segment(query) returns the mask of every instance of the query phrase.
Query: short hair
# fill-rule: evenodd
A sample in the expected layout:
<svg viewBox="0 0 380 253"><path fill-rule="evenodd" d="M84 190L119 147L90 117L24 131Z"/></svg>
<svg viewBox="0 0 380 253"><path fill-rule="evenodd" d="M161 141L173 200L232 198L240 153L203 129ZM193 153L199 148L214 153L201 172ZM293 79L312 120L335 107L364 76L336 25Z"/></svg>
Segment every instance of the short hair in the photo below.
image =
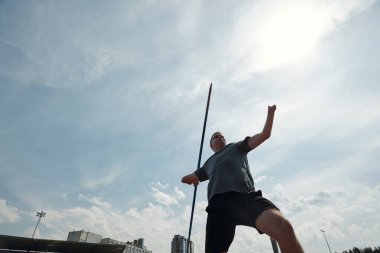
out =
<svg viewBox="0 0 380 253"><path fill-rule="evenodd" d="M223 134L219 131L215 132L214 132L211 137L210 140L210 147L212 143L213 136L217 134Z"/></svg>

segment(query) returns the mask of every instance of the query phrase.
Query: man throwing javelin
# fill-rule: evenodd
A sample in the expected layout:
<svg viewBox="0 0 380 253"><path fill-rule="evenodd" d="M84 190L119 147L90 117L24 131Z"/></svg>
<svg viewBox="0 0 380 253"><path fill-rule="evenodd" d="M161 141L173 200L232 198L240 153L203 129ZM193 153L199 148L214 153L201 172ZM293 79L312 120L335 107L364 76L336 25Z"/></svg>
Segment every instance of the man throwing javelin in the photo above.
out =
<svg viewBox="0 0 380 253"><path fill-rule="evenodd" d="M247 154L268 139L271 135L276 105L268 106L267 118L262 132L251 137L247 137L242 141L235 143L227 144L221 132L216 132L211 136L210 143L210 147L215 153L205 162L203 166L192 173L183 177L182 182L188 184L198 185L202 181L209 180L208 187L208 206L206 210L208 214L207 220L205 250L206 253L223 253L227 252L234 238L236 225L243 225L252 227L257 229L260 234L264 233L277 241L282 253L304 253L302 248L289 221L285 218L277 207L270 201L262 196L261 190L255 190L253 179L248 165Z"/></svg>

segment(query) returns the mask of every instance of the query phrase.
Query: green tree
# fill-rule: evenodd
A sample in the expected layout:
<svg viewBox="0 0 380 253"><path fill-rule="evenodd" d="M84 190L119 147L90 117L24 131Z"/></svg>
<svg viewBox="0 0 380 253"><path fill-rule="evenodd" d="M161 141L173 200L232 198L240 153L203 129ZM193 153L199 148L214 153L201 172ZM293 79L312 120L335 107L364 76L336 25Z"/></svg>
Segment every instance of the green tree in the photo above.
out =
<svg viewBox="0 0 380 253"><path fill-rule="evenodd" d="M373 252L372 248L368 247L365 248L361 251L364 253L373 253Z"/></svg>
<svg viewBox="0 0 380 253"><path fill-rule="evenodd" d="M346 250L341 253L380 253L380 247L376 247L372 249L371 247L365 247L364 249L360 249L356 247L355 247L351 249L347 251L348 250Z"/></svg>

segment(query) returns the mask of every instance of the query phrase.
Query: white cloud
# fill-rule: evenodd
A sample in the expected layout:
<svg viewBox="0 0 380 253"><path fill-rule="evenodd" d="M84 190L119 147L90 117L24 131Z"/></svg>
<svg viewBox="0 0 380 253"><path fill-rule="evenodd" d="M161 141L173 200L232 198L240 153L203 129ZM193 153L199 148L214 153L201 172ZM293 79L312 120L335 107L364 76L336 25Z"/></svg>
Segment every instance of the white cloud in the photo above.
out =
<svg viewBox="0 0 380 253"><path fill-rule="evenodd" d="M254 182L259 184L260 183L266 180L267 180L267 176L261 176L259 177L255 179L254 178Z"/></svg>
<svg viewBox="0 0 380 253"><path fill-rule="evenodd" d="M176 199L168 194L161 192L158 191L153 193L153 196L156 202L164 205L167 206L178 203Z"/></svg>
<svg viewBox="0 0 380 253"><path fill-rule="evenodd" d="M106 170L101 170L101 172L95 171L91 171L87 169L86 170L83 181L82 182L82 186L86 189L93 189L106 186L111 184L112 183L122 175L123 171L121 168L115 166L115 167L104 169Z"/></svg>
<svg viewBox="0 0 380 253"><path fill-rule="evenodd" d="M167 183L165 185L160 182L155 181L157 182L155 182L151 184L152 196L155 202L164 206L168 207L171 205L180 203L178 201L185 198L185 196L183 192L178 189L178 187L174 187L174 193L169 192L168 194L167 192L172 190L167 187L169 187Z"/></svg>
<svg viewBox="0 0 380 253"><path fill-rule="evenodd" d="M95 206L103 208L110 209L111 207L111 205L105 201L100 197L94 196L86 196L82 194L79 195L79 200L83 200L87 201Z"/></svg>
<svg viewBox="0 0 380 253"><path fill-rule="evenodd" d="M176 187L174 188L175 192L175 195L178 200L184 199L185 198L185 194L180 190L178 189L180 188Z"/></svg>
<svg viewBox="0 0 380 253"><path fill-rule="evenodd" d="M0 224L8 222L13 223L19 222L21 218L20 216L20 212L17 208L13 206L9 206L9 205L5 199L0 199Z"/></svg>

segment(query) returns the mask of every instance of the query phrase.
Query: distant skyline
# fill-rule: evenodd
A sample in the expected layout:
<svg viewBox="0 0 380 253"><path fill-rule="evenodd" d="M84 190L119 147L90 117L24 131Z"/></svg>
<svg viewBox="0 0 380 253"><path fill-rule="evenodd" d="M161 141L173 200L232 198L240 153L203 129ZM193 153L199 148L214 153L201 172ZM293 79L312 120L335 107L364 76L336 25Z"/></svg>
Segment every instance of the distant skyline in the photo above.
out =
<svg viewBox="0 0 380 253"><path fill-rule="evenodd" d="M83 230L105 235L120 241L143 237L148 248L154 252L169 252L172 236L176 234L187 236L194 188L180 183L181 177L196 169L208 89L212 81L213 88L202 158L203 163L212 153L207 142L214 131L222 131L228 142L235 142L262 130L268 105L278 105L271 138L248 156L256 187L275 203L291 221L306 252L319 253L328 251L321 229L325 231L333 253L355 247L379 247L380 151L380 49L380 4L378 0L284 1L263 0L259 1L159 1L155 0L106 2L97 0L63 1L51 0L16 1L0 0L0 234L31 237L37 221L36 213L43 210L47 213L36 230L35 238L65 240L68 231ZM269 238L250 228L238 227L230 253L255 251L265 253L272 252ZM198 187L192 234L196 252L203 252L206 220L206 181Z"/></svg>

